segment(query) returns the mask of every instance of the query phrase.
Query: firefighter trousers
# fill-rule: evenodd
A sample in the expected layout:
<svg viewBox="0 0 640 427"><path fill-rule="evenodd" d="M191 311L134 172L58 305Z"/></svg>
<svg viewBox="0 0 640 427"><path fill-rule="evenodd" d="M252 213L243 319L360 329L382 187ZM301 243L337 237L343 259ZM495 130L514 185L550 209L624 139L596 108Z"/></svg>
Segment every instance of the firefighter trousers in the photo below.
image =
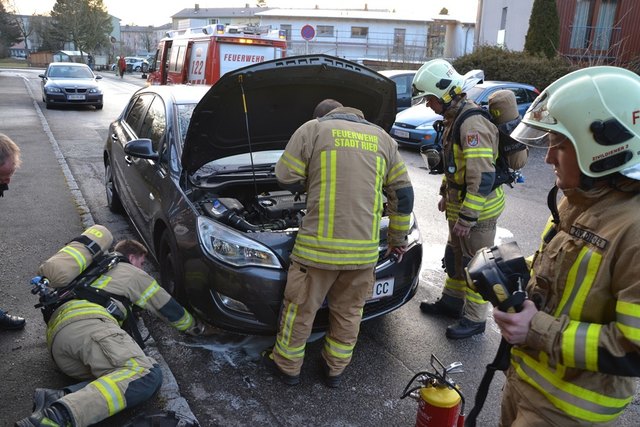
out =
<svg viewBox="0 0 640 427"><path fill-rule="evenodd" d="M619 424L618 420L606 423L600 422L590 422L573 418L553 405L548 399L537 390L519 378L511 366L506 373L507 379L503 388L501 411L500 427L544 427L551 426L574 427L594 426L603 427L612 427ZM548 391L553 394L552 390Z"/></svg>
<svg viewBox="0 0 640 427"><path fill-rule="evenodd" d="M74 378L87 381L83 387L68 387L68 391L78 390L66 395L58 401L65 406L73 419L75 427L87 426L108 418L118 412L146 401L158 390L162 382L161 370L155 360L147 356L133 339L114 322L104 319L82 319L64 326L56 335L51 346L53 360L63 373Z"/></svg>
<svg viewBox="0 0 640 427"><path fill-rule="evenodd" d="M325 336L322 356L329 367L329 376L340 375L351 360L359 332L364 304L371 295L374 278L374 267L354 270L327 270L303 265L294 261L289 268L283 303L280 315L279 330L273 352L274 360L281 370L288 375L299 375L303 362L306 344L311 332L316 313L326 300L329 310L329 327Z"/></svg>
<svg viewBox="0 0 640 427"><path fill-rule="evenodd" d="M442 293L452 297L464 300L464 316L468 319L475 322L484 322L488 316L489 304L476 292L472 290L467 286L464 268L479 249L493 246L496 232L497 221L494 219L485 221L480 221L471 229L468 237L459 237L453 234L453 230L456 221L448 221L449 231L448 241L445 250L444 263L446 271L445 285Z"/></svg>

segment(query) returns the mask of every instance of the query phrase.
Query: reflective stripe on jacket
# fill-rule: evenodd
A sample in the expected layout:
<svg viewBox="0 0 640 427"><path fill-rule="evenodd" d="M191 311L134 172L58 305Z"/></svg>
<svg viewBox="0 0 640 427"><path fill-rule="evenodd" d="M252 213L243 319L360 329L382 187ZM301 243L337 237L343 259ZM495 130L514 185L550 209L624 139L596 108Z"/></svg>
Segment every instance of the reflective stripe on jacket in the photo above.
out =
<svg viewBox="0 0 640 427"><path fill-rule="evenodd" d="M524 346L513 347L511 362L520 379L534 387L554 405L572 418L592 422L606 422L615 420L633 399L636 388L635 377L640 376L640 250L640 223L637 213L640 208L640 182L624 180L617 185L625 191L619 191L606 187L589 191L567 190L559 206L560 225L555 228L548 223L543 236L551 230L556 233L547 244L543 243L533 262L532 278L528 286L528 294L540 310L534 317Z"/></svg>
<svg viewBox="0 0 640 427"><path fill-rule="evenodd" d="M457 105L453 105L445 114L445 122L446 128L443 136L444 144L444 174L440 194L446 197L446 216L449 221L455 221L459 219L471 226L476 222L496 218L501 214L505 206L504 193L501 187L491 191L495 177L495 161L498 155L499 134L497 128L491 122L481 115L473 115L466 118L460 127L460 141L451 141L449 135L457 117L464 111L478 107L474 103L461 101Z"/></svg>
<svg viewBox="0 0 640 427"><path fill-rule="evenodd" d="M334 110L322 118L309 121L296 130L287 145L283 155L276 165L276 174L279 181L286 185L301 183L307 188L307 212L298 233L291 257L301 263L321 268L344 269L362 268L376 264L379 256L379 233L384 204L383 189L386 193L389 218L388 240L390 245L401 247L410 228L410 215L413 208L413 193L406 166L399 153L395 141L382 129L365 121L361 111L351 108L343 107ZM410 192L411 198L401 197Z"/></svg>

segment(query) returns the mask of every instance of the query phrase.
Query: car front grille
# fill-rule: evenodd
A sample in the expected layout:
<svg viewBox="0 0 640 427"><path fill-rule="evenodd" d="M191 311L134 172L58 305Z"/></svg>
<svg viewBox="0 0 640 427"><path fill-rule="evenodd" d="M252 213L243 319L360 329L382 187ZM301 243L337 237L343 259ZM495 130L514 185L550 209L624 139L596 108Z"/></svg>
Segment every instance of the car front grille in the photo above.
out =
<svg viewBox="0 0 640 427"><path fill-rule="evenodd" d="M69 94L78 93L83 94L87 92L87 89L85 88L64 88L65 93L71 93Z"/></svg>

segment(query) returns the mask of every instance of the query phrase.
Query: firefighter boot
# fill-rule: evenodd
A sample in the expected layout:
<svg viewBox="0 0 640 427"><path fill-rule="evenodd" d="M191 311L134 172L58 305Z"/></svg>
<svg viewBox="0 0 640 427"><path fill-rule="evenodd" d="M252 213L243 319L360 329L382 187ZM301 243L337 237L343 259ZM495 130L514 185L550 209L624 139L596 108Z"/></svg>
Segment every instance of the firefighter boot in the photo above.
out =
<svg viewBox="0 0 640 427"><path fill-rule="evenodd" d="M446 332L446 337L452 339L462 339L470 337L477 334L484 333L486 321L479 322L475 322L463 317L460 321L455 324L448 326Z"/></svg>
<svg viewBox="0 0 640 427"><path fill-rule="evenodd" d="M66 409L62 404L54 404L41 411L37 411L33 413L28 417L16 422L14 427L70 427L73 425L71 417Z"/></svg>
<svg viewBox="0 0 640 427"><path fill-rule="evenodd" d="M324 380L326 386L332 388L338 388L342 381L342 373L335 375L330 375L330 369L327 363L323 357L320 362L321 366L322 373Z"/></svg>
<svg viewBox="0 0 640 427"><path fill-rule="evenodd" d="M33 412L37 412L42 410L61 398L66 394L63 390L42 388L37 388L34 393L33 400Z"/></svg>
<svg viewBox="0 0 640 427"><path fill-rule="evenodd" d="M293 386L299 384L300 380L299 375L289 375L281 371L280 369L272 357L272 348L265 350L261 353L262 362L263 364L271 374L281 379L285 384Z"/></svg>
<svg viewBox="0 0 640 427"><path fill-rule="evenodd" d="M432 303L425 301L420 302L420 307L421 311L427 314L434 315L451 317L455 319L461 319L464 305L464 300L460 298L456 298L443 293L440 299Z"/></svg>

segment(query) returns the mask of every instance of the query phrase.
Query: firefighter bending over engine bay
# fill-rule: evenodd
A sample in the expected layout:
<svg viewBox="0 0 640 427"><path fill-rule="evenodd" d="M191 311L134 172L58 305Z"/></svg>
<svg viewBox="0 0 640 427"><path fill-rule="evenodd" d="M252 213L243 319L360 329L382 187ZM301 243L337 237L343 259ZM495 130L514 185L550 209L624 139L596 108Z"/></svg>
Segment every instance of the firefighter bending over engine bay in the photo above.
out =
<svg viewBox="0 0 640 427"><path fill-rule="evenodd" d="M148 400L159 388L162 382L161 370L156 361L142 351L144 344L134 323L133 305L151 312L178 330L192 336L200 335L205 328L141 268L148 251L139 242L128 240L117 242L114 253L106 253L113 241L111 233L103 226L93 225L40 266L37 277L32 281L40 295L40 301L47 326L47 344L53 360L65 375L84 381L60 390L39 388L34 393L34 411L32 415L17 422L15 426L66 426L83 427L99 422L123 410ZM130 329L131 336L123 328Z"/></svg>
<svg viewBox="0 0 640 427"><path fill-rule="evenodd" d="M551 84L539 95L511 136L530 146L547 147L545 162L553 166L557 181L548 198L551 217L542 234L542 243L533 260L530 279L526 290L529 298L519 313L507 313L494 309L494 317L504 338L513 345L502 402L500 426L558 425L563 426L614 426L618 417L634 399L636 392L636 378L640 376L640 196L640 77L627 69L606 66L585 68L568 74ZM556 196L558 187L564 195L558 203Z"/></svg>
<svg viewBox="0 0 640 427"><path fill-rule="evenodd" d="M383 189L387 195L389 220L387 256L394 255L397 262L402 262L413 205L413 190L406 167L395 142L384 130L366 121L361 110L345 107L334 99L325 99L316 106L312 119L298 128L292 136L276 166L276 176L283 187L293 192L307 192L307 213L298 232L292 253L280 316L280 324L274 348L263 352L263 364L288 385L298 384L306 346L316 314L326 298L329 310L329 328L325 337L321 360L325 384L334 388L340 385L343 372L351 360L357 339L365 301L371 296L375 276L374 269L379 257L380 223L383 211Z"/></svg>

